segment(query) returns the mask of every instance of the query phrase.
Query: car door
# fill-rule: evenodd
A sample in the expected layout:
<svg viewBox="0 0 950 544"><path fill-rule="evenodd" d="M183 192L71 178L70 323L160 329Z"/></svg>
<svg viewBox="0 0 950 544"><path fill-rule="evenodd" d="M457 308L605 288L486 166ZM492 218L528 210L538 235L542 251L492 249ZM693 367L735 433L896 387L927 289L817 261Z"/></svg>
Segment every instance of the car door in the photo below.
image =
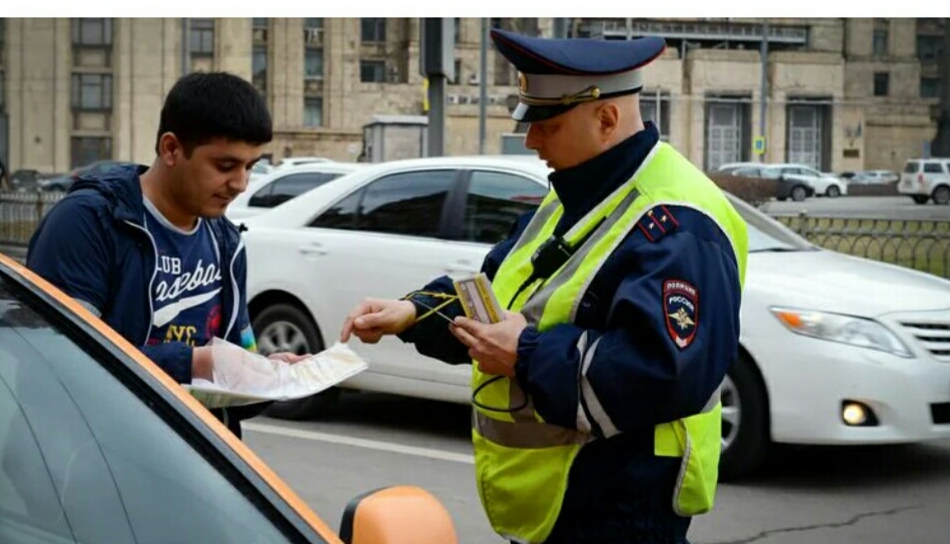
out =
<svg viewBox="0 0 950 544"><path fill-rule="evenodd" d="M335 338L348 312L366 297L400 298L412 291L423 288L426 283L449 272L449 263L456 262L454 243L445 236L447 206L457 191L459 172L456 168L434 168L384 174L338 201L300 230L302 265L314 281L301 288L321 290L306 297L314 302L311 311L328 339ZM437 380L446 365L432 361L427 366L413 347L389 336L374 346L355 342L352 347L370 363L369 372L393 375L425 375ZM421 364L430 370L429 374L419 368Z"/></svg>
<svg viewBox="0 0 950 544"><path fill-rule="evenodd" d="M193 424L198 416L188 411L144 369L128 361L118 348L107 345L103 336L87 333L91 327L56 312L49 302L0 273L0 543L107 542L115 544L161 542L254 543L326 542L279 499L270 485L209 429Z"/></svg>

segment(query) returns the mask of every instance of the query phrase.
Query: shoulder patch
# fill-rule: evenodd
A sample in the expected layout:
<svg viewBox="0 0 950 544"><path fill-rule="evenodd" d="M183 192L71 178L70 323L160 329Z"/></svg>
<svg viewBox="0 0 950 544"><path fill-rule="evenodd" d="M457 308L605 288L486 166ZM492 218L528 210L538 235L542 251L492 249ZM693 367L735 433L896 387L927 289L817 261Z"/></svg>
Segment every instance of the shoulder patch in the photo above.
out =
<svg viewBox="0 0 950 544"><path fill-rule="evenodd" d="M656 242L679 227L679 223L670 211L662 204L651 209L645 214L641 218L638 222L637 227L644 235L649 242Z"/></svg>
<svg viewBox="0 0 950 544"><path fill-rule="evenodd" d="M666 279L663 283L662 301L664 315L668 333L673 341L680 349L684 349L690 345L694 339L698 328L699 302L699 295L695 286L688 282L678 279Z"/></svg>

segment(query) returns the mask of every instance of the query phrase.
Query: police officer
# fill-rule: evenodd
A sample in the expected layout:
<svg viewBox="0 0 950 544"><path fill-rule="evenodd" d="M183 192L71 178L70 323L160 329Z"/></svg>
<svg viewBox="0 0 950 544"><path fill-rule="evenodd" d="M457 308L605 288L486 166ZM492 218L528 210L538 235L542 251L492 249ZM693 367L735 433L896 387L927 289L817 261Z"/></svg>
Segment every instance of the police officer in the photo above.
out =
<svg viewBox="0 0 950 544"><path fill-rule="evenodd" d="M642 68L663 53L665 41L652 37L627 41L543 39L492 30L494 45L520 72L520 99L512 118L530 124L525 143L555 170L549 177L553 189L535 211L517 222L508 238L492 249L482 265L500 304L508 310L500 323L486 324L465 318L450 278L439 278L400 301L367 299L349 314L340 336L345 343L352 333L369 344L390 333L414 344L420 353L454 364L473 363L473 437L478 492L491 525L504 538L516 543L685 543L691 517L711 510L716 490L721 434L720 385L738 350L740 297L746 268L747 237L745 224L718 187L671 146L660 141L656 125L641 120L638 94L644 84ZM452 323L436 318L433 309L455 319Z"/></svg>

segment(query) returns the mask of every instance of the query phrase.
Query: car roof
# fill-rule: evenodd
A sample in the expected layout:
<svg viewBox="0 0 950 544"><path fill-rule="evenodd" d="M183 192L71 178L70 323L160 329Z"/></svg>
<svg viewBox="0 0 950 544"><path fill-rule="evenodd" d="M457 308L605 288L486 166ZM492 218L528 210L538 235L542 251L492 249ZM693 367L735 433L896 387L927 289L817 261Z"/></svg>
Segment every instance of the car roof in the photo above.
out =
<svg viewBox="0 0 950 544"><path fill-rule="evenodd" d="M253 217L239 220L241 222L278 227L295 227L300 219L312 217L330 203L383 175L425 170L452 168L459 169L469 169L474 168L503 170L528 176L540 182L546 182L548 174L553 170L543 161L532 156L503 155L475 155L469 156L430 157L394 160L378 163L366 163L366 167L357 169Z"/></svg>
<svg viewBox="0 0 950 544"><path fill-rule="evenodd" d="M8 277L38 294L68 317L73 317L79 326L91 328L115 348L129 361L163 387L162 392L173 397L190 411L190 415L200 420L219 439L252 470L304 520L324 539L330 542L339 542L339 538L331 528L317 516L287 484L245 444L232 433L191 395L164 371L132 344L75 300L41 277L0 251L0 277Z"/></svg>

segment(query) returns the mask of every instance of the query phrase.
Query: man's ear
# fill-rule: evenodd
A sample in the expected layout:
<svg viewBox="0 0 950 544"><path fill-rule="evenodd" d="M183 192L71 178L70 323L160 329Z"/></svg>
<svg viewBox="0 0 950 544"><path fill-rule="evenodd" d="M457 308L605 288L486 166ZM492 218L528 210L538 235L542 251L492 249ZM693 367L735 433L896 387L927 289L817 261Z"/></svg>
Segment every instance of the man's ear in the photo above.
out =
<svg viewBox="0 0 950 544"><path fill-rule="evenodd" d="M184 156L184 150L180 142L174 134L170 132L164 132L159 139L159 155L164 163L169 167L174 167Z"/></svg>
<svg viewBox="0 0 950 544"><path fill-rule="evenodd" d="M616 103L608 101L599 108L597 113L600 130L605 139L609 139L619 127L620 119L620 110Z"/></svg>

